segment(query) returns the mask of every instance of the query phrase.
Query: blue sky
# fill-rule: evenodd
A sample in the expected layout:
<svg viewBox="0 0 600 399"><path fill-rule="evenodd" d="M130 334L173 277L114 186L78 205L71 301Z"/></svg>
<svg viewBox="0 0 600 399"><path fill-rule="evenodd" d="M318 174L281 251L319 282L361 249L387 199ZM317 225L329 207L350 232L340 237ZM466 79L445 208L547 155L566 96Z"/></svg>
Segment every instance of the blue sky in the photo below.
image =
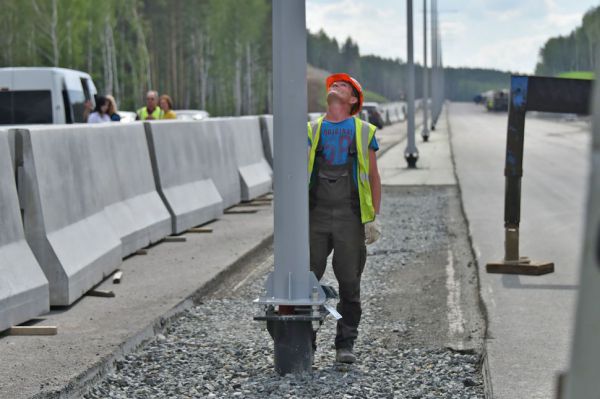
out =
<svg viewBox="0 0 600 399"><path fill-rule="evenodd" d="M548 38L558 35L565 35L581 23L582 16L589 9L600 4L598 0L438 0L439 17L442 36L443 60L445 65L493 68L524 73L533 73L540 48ZM307 10L307 26L312 33L322 29L340 42L351 36L359 45L361 54L375 54L380 56L406 59L406 0L306 0ZM413 0L415 38L415 61L423 62L423 0Z"/></svg>

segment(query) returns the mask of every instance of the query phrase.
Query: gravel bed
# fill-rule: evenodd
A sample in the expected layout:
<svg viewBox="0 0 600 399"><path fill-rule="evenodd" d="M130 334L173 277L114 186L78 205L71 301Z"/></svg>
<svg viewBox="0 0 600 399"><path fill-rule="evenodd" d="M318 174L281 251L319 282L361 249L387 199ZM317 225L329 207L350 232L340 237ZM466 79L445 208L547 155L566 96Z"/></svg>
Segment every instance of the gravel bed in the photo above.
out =
<svg viewBox="0 0 600 399"><path fill-rule="evenodd" d="M484 397L479 355L455 352L438 345L415 344L408 338L404 340L419 323L418 315L404 320L396 318L388 305L379 300L386 291L396 289L398 282L388 277L392 274L400 273L410 259L432 250L431 246L444 242L444 229L439 227L444 198L432 190L422 194L385 197L383 214L396 215L383 225L385 237L369 249L369 256L363 279L363 316L355 349L358 360L353 366L335 363L334 335L336 322L330 316L319 331L313 370L311 374L279 376L273 369L273 343L267 331L260 328L260 324L251 320L258 309L250 303L261 292L265 277L261 275L249 282L229 298L208 298L180 315L163 334L157 336L145 346L116 363L114 371L87 393L86 398L355 398L438 398L459 399ZM337 285L329 267L324 281ZM408 219L400 216L410 211L412 216Z"/></svg>

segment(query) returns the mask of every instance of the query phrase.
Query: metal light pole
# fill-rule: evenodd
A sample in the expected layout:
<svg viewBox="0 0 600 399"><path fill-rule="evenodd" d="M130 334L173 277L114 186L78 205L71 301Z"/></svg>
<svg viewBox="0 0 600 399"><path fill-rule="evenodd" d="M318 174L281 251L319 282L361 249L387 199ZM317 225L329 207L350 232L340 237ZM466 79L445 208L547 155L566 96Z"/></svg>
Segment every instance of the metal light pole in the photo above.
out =
<svg viewBox="0 0 600 399"><path fill-rule="evenodd" d="M315 276L309 269L309 248L308 181L306 144L307 130L306 37L305 0L273 1L273 94L274 116L274 212L275 216L274 235L274 270L269 276L265 286L266 294L254 301L264 306L264 314L256 316L255 320L266 322L266 326L274 341L274 361L276 371L281 374L311 371L313 356L312 341L313 329L317 329L324 316L322 306L327 298Z"/></svg>
<svg viewBox="0 0 600 399"><path fill-rule="evenodd" d="M432 105L431 109L432 113L432 118L431 131L435 130L435 126L441 113L444 97L444 82L442 58L442 53L441 40L439 28L439 14L437 6L437 0L431 0L431 18L432 54Z"/></svg>
<svg viewBox="0 0 600 399"><path fill-rule="evenodd" d="M437 22L437 0L432 0L431 9L431 29L432 51L432 76L431 80L432 90L432 111L431 130L434 131L436 122L435 115L439 93L439 62L438 55L439 57L438 48L439 44L438 39Z"/></svg>
<svg viewBox="0 0 600 399"><path fill-rule="evenodd" d="M583 258L580 275L580 287L576 315L576 322L571 354L570 369L566 377L560 397L566 399L577 399L598 398L600 390L600 380L597 375L600 367L600 308L598 304L600 300L600 86L596 80L595 96L593 102L594 110L590 186L588 197L585 240L583 247ZM599 76L600 68L595 76Z"/></svg>
<svg viewBox="0 0 600 399"><path fill-rule="evenodd" d="M423 104L422 103L423 111L423 125L422 136L424 141L427 142L429 138L428 119L428 81L427 58L427 0L423 0L423 55L424 59L423 64L423 94L422 98Z"/></svg>
<svg viewBox="0 0 600 399"><path fill-rule="evenodd" d="M408 118L407 145L404 154L407 164L409 168L416 168L416 164L418 159L419 154L415 142L415 108L414 99L415 93L413 47L413 4L412 0L407 0L407 84L407 120Z"/></svg>

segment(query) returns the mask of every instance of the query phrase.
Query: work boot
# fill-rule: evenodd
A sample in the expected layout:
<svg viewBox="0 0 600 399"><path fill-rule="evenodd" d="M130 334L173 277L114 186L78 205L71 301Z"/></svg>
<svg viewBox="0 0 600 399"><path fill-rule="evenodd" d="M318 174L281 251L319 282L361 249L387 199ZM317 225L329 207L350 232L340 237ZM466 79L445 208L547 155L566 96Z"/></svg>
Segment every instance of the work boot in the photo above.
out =
<svg viewBox="0 0 600 399"><path fill-rule="evenodd" d="M336 361L342 363L353 363L356 361L356 357L353 353L351 348L338 348L336 351Z"/></svg>

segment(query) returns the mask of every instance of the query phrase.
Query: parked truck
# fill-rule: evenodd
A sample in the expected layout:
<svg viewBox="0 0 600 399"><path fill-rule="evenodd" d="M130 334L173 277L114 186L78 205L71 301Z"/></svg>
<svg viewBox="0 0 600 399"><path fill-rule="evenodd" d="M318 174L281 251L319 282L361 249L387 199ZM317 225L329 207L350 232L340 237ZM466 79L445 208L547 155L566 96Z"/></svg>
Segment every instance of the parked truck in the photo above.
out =
<svg viewBox="0 0 600 399"><path fill-rule="evenodd" d="M489 111L508 111L509 99L509 92L506 88L501 90L490 91L486 98L486 109Z"/></svg>

